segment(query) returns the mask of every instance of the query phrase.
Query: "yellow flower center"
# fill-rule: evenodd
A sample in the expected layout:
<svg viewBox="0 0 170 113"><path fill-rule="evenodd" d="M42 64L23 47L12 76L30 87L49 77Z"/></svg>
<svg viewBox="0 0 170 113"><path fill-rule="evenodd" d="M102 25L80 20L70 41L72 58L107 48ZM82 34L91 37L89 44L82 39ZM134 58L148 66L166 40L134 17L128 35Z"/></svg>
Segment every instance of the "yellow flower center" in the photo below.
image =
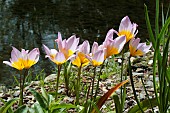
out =
<svg viewBox="0 0 170 113"><path fill-rule="evenodd" d="M82 66L83 67L89 64L89 60L86 58L84 53L79 52L78 55L75 60L72 61L72 64L77 66L78 67Z"/></svg>
<svg viewBox="0 0 170 113"><path fill-rule="evenodd" d="M126 42L127 42L134 37L134 33L133 35L130 31L124 30L123 30L119 32L118 35L119 36L125 35L126 37Z"/></svg>
<svg viewBox="0 0 170 113"><path fill-rule="evenodd" d="M96 67L97 66L101 65L103 62L97 62L96 60L92 60L92 65Z"/></svg>
<svg viewBox="0 0 170 113"><path fill-rule="evenodd" d="M15 69L22 70L24 67L22 60L23 61L22 59L18 59L18 60L12 63L12 67L17 68Z"/></svg>
<svg viewBox="0 0 170 113"><path fill-rule="evenodd" d="M137 49L131 45L129 45L130 52L131 56L141 56L145 53L144 52L138 49Z"/></svg>
<svg viewBox="0 0 170 113"><path fill-rule="evenodd" d="M119 52L117 48L113 47L108 47L107 50L107 52L105 56L105 59L109 57L110 56L115 55L113 54L118 54Z"/></svg>

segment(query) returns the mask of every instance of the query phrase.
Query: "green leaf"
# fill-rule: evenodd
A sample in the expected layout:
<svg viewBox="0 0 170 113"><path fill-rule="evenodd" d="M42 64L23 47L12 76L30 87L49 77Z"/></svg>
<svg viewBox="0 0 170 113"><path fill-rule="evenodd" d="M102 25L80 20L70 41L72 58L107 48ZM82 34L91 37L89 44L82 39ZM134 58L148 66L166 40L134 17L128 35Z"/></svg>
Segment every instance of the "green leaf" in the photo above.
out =
<svg viewBox="0 0 170 113"><path fill-rule="evenodd" d="M52 111L58 109L62 109L63 108L68 110L69 109L74 108L78 108L76 106L72 104L67 104L63 103L61 104L57 104L59 105L54 104L52 105L50 110Z"/></svg>
<svg viewBox="0 0 170 113"><path fill-rule="evenodd" d="M33 89L30 89L30 91L34 96L35 98L39 103L42 108L47 109L47 105L45 99L37 92Z"/></svg>
<svg viewBox="0 0 170 113"><path fill-rule="evenodd" d="M0 101L4 103L5 105L6 102L1 98L0 97Z"/></svg>
<svg viewBox="0 0 170 113"><path fill-rule="evenodd" d="M33 107L33 108L35 112L36 113L44 113L43 108L39 105L41 104L35 103Z"/></svg>
<svg viewBox="0 0 170 113"><path fill-rule="evenodd" d="M149 34L150 39L152 43L154 49L156 49L156 43L153 33L151 26L149 17L147 7L144 3L145 13L145 15L146 23Z"/></svg>
<svg viewBox="0 0 170 113"><path fill-rule="evenodd" d="M18 100L20 99L18 98L14 98L5 103L5 105L3 105L0 109L0 113L6 113L8 109L10 109L11 106Z"/></svg>
<svg viewBox="0 0 170 113"><path fill-rule="evenodd" d="M123 85L128 82L128 80L124 80L126 81L123 81L110 89L110 90L101 97L97 103L98 109L100 109L105 102L117 89ZM96 111L94 108L91 113L96 113Z"/></svg>
<svg viewBox="0 0 170 113"><path fill-rule="evenodd" d="M121 113L122 112L120 103L119 98L117 94L113 95L113 97L115 105L116 113Z"/></svg>
<svg viewBox="0 0 170 113"><path fill-rule="evenodd" d="M167 30L170 23L170 16L165 22L165 23L161 30L159 34L158 39L161 39L163 36L166 30Z"/></svg>
<svg viewBox="0 0 170 113"><path fill-rule="evenodd" d="M23 105L19 107L14 113L28 113L28 107L25 105Z"/></svg>
<svg viewBox="0 0 170 113"><path fill-rule="evenodd" d="M141 108L145 111L146 110L151 108L150 103L149 105L149 100L147 99L141 102L140 103ZM142 111L140 110L138 105L135 105L135 106L130 109L129 109L128 113L139 113ZM150 99L151 104L152 102L152 107L158 106L158 103L156 98L152 98L154 99Z"/></svg>
<svg viewBox="0 0 170 113"><path fill-rule="evenodd" d="M43 88L45 87L41 87L42 96L44 97L46 101L48 101L48 97L45 89ZM49 104L49 103L48 102L48 104Z"/></svg>

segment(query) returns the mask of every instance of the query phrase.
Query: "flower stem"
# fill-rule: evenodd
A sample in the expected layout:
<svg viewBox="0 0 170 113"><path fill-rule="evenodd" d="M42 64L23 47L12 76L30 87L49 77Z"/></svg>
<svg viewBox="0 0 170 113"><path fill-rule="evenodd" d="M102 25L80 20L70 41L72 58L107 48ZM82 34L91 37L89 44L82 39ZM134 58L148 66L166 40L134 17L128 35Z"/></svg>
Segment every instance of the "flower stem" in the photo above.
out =
<svg viewBox="0 0 170 113"><path fill-rule="evenodd" d="M79 105L79 101L80 91L80 82L81 68L82 67L81 65L78 69L77 83L77 87L76 91L77 89L76 94L76 105Z"/></svg>
<svg viewBox="0 0 170 113"><path fill-rule="evenodd" d="M59 99L58 98L58 91L59 81L60 73L62 65L58 65L58 71L56 83L56 89L55 100Z"/></svg>
<svg viewBox="0 0 170 113"><path fill-rule="evenodd" d="M23 104L23 92L24 88L25 78L28 73L28 70L25 70L23 77L23 80L22 77L22 71L20 71L20 95L19 106L22 106Z"/></svg>
<svg viewBox="0 0 170 113"><path fill-rule="evenodd" d="M94 100L95 101L98 93L99 85L100 77L102 74L102 70L104 67L104 65L105 59L102 65L101 65L99 74L97 84L95 93Z"/></svg>
<svg viewBox="0 0 170 113"><path fill-rule="evenodd" d="M68 85L69 82L67 70L67 67L65 63L64 68L64 72L65 84L66 91L66 95L69 96L69 83Z"/></svg>
<svg viewBox="0 0 170 113"><path fill-rule="evenodd" d="M93 94L94 84L96 72L96 67L94 67L94 73L92 79L92 85L91 96L91 100L93 100Z"/></svg>
<svg viewBox="0 0 170 113"><path fill-rule="evenodd" d="M144 113L143 109L141 107L139 101L137 97L136 91L134 85L132 73L131 64L130 60L131 56L129 56L129 71L130 79L131 83L134 96L138 106L139 106L139 110L140 109L142 113Z"/></svg>

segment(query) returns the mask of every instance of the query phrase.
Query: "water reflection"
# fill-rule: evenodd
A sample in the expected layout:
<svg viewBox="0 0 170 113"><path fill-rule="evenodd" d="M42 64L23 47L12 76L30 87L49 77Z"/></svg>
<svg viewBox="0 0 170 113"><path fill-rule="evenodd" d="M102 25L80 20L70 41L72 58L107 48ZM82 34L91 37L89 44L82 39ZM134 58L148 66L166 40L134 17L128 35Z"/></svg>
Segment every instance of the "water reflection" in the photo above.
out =
<svg viewBox="0 0 170 113"><path fill-rule="evenodd" d="M96 0L91 1L85 0L24 0L0 0L0 55L0 83L3 84L9 85L14 78L10 75L15 75L16 71L10 67L9 67L1 63L3 60L7 60L10 58L11 46L15 46L17 48L23 48L31 50L35 47L39 47L41 50L41 60L38 64L34 66L35 73L40 71L41 69L45 69L45 73L50 74L52 69L54 69L54 67L49 60L44 58L44 55L42 49L42 43L52 48L55 43L54 42L57 32L60 31L64 37L68 37L74 34L80 37L82 41L86 39L90 40L90 42L97 41L101 43L104 39L107 32L110 28L118 29L120 21L124 16L128 15L132 21L136 22L139 26L139 32L138 37L144 39L148 38L147 31L145 24L144 11L143 4L146 3L149 7L149 11L151 15L151 19L154 19L154 12L155 0L101 0L100 2ZM165 0L163 2L167 3L169 1Z"/></svg>

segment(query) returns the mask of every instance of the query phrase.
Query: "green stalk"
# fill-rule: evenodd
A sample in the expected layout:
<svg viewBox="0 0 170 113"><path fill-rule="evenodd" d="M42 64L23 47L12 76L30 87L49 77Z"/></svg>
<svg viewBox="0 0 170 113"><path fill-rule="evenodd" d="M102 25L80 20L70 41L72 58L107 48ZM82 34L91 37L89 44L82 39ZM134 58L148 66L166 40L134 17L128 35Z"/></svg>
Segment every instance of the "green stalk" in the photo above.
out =
<svg viewBox="0 0 170 113"><path fill-rule="evenodd" d="M59 99L58 98L58 91L59 81L60 73L62 65L58 65L58 71L56 83L56 89L55 100Z"/></svg>
<svg viewBox="0 0 170 113"><path fill-rule="evenodd" d="M155 25L155 30L156 38L158 38L159 32L159 0L156 0L156 12Z"/></svg>
<svg viewBox="0 0 170 113"><path fill-rule="evenodd" d="M76 105L79 105L79 101L80 91L80 80L81 70L82 64L78 69L77 83L76 87L77 85L77 89L75 90L77 90L76 93Z"/></svg>
<svg viewBox="0 0 170 113"><path fill-rule="evenodd" d="M20 95L19 106L22 106L23 104L23 94L22 81L22 69L20 72Z"/></svg>
<svg viewBox="0 0 170 113"><path fill-rule="evenodd" d="M121 94L120 94L121 96L120 96L121 97L121 110L123 113L124 103L125 103L125 97L126 97L126 85L124 85L124 87L121 87ZM123 81L123 70L124 70L123 63L124 63L124 48L122 52L122 62L121 62L121 83ZM127 78L127 76L126 77ZM122 92L123 91L123 92ZM122 94L123 93L123 94Z"/></svg>
<svg viewBox="0 0 170 113"><path fill-rule="evenodd" d="M105 59L100 68L100 70L97 83L95 94L94 99L95 102L97 95L99 87L100 76L102 75L102 70L104 67Z"/></svg>
<svg viewBox="0 0 170 113"><path fill-rule="evenodd" d="M69 86L68 82L69 84L68 76L66 63L65 62L64 69L64 73L65 83L66 91L66 95L69 96Z"/></svg>
<svg viewBox="0 0 170 113"><path fill-rule="evenodd" d="M94 73L92 79L92 84L91 97L91 101L93 101L94 97L93 99L93 94L94 84L96 72L96 65L94 68ZM90 103L89 107L90 105L89 109L89 113L91 112L92 103Z"/></svg>
<svg viewBox="0 0 170 113"><path fill-rule="evenodd" d="M140 110L141 110L142 113L144 113L144 112L140 105L139 101L137 97L136 91L134 85L132 72L130 58L132 56L129 56L129 71L130 79L131 83L134 96L136 101L138 105Z"/></svg>
<svg viewBox="0 0 170 113"><path fill-rule="evenodd" d="M21 76L22 76L22 69L20 72L20 95L19 106L22 106L23 104L23 92L24 88L25 78L28 73L28 69L27 71L26 69L23 75L23 80Z"/></svg>
<svg viewBox="0 0 170 113"><path fill-rule="evenodd" d="M144 88L145 94L146 92L146 97L148 98L149 102L150 105L153 113L154 113L153 105L152 104L150 100L149 95L147 92L144 82L142 78L141 76L141 78L142 84Z"/></svg>
<svg viewBox="0 0 170 113"><path fill-rule="evenodd" d="M96 72L96 67L94 67L94 73L92 79L92 85L91 96L91 100L93 100L93 94L94 84Z"/></svg>

